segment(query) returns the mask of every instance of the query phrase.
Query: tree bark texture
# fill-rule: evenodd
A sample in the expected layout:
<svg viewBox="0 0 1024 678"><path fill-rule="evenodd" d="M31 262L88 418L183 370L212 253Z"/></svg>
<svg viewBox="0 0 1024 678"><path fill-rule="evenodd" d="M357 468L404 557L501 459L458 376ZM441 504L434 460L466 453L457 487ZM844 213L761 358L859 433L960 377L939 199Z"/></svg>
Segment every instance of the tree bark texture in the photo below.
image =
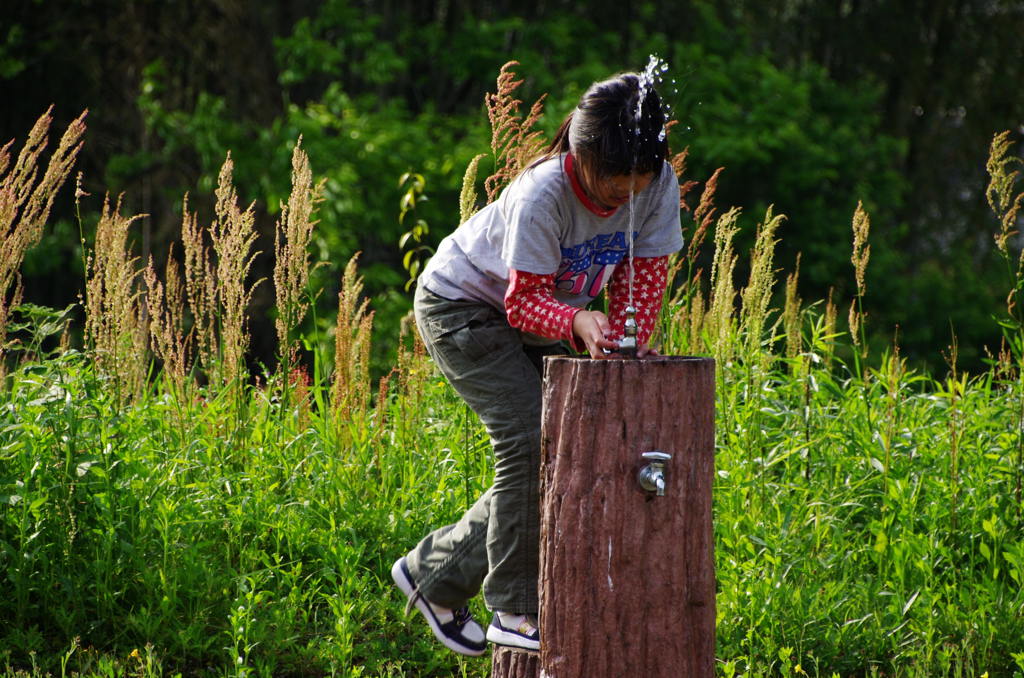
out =
<svg viewBox="0 0 1024 678"><path fill-rule="evenodd" d="M706 358L667 357L647 360L597 360L559 357L547 359L545 366L541 475L540 667L543 678L593 678L631 676L647 678L711 678L714 674L715 610L712 516L712 488L714 468L714 360ZM646 463L640 454L657 450L673 455L665 466L666 494L659 497L641 488L636 475Z"/></svg>
<svg viewBox="0 0 1024 678"><path fill-rule="evenodd" d="M492 669L491 674L492 678L539 678L539 653L531 651L508 647L494 646L492 657Z"/></svg>

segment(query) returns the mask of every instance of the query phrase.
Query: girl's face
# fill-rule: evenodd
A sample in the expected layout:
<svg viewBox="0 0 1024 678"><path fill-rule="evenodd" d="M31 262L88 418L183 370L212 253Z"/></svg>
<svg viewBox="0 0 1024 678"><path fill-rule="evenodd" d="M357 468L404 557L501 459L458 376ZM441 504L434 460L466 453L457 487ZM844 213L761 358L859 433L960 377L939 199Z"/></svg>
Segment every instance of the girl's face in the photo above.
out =
<svg viewBox="0 0 1024 678"><path fill-rule="evenodd" d="M653 172L616 175L610 177L600 178L592 175L585 170L582 164L576 165L578 177L584 189L593 201L602 207L610 209L620 207L629 201L630 193L639 194L650 184L654 176Z"/></svg>

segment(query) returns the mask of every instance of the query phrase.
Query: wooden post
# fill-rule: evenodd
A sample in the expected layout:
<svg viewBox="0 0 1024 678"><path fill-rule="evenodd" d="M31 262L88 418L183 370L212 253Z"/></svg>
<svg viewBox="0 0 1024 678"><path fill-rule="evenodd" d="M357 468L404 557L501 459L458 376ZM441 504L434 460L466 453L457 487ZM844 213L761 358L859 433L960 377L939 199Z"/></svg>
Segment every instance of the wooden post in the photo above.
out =
<svg viewBox="0 0 1024 678"><path fill-rule="evenodd" d="M491 672L492 678L539 678L539 656L537 652L515 648L494 646L492 657L492 668Z"/></svg>
<svg viewBox="0 0 1024 678"><path fill-rule="evenodd" d="M681 678L710 678L714 675L715 601L711 491L714 471L714 360L706 358L667 357L649 360L546 359L541 466L540 674L546 678L606 677ZM665 496L658 496L641 488L636 475L646 463L640 454L658 450L672 455L665 467Z"/></svg>

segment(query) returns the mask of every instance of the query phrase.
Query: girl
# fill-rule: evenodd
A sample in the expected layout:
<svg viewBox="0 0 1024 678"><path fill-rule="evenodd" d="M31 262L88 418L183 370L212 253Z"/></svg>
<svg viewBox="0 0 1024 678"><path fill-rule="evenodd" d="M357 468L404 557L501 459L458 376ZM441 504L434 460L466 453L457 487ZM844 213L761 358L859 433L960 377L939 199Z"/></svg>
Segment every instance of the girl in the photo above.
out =
<svg viewBox="0 0 1024 678"><path fill-rule="evenodd" d="M635 74L623 74L592 85L561 126L552 144L491 203L446 237L420 277L414 303L416 321L431 358L486 426L495 454L495 482L458 522L435 530L392 566L392 577L409 602L422 612L436 637L449 648L466 655L482 655L487 642L539 650L538 611L539 473L542 357L567 353L564 342L598 360L618 348L630 295L636 311L638 358L654 353L647 346L666 284L667 256L682 247L678 184L670 164L660 97ZM486 631L469 615L467 603L482 588L486 606L495 613ZM608 284L609 313L583 309ZM634 292L629 292L631 256Z"/></svg>

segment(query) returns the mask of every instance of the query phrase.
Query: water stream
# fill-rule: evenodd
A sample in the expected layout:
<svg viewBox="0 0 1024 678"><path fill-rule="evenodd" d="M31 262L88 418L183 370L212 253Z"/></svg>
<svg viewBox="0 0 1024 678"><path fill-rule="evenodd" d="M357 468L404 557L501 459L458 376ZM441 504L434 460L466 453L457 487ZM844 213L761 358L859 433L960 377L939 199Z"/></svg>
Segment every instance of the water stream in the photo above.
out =
<svg viewBox="0 0 1024 678"><path fill-rule="evenodd" d="M668 69L668 63L656 55L651 54L646 66L639 75L639 88L636 106L633 112L634 135L639 143L641 134L640 123L643 106L649 93L662 83L662 76ZM632 319L634 323L636 308L634 304L634 246L635 230L634 189L633 185L635 173L631 172L628 206L629 214L627 239L629 264L628 279L628 296L627 323ZM658 141L664 141L666 134L666 121L669 116L665 115L658 133ZM638 152L634 151L634 168L638 160Z"/></svg>

